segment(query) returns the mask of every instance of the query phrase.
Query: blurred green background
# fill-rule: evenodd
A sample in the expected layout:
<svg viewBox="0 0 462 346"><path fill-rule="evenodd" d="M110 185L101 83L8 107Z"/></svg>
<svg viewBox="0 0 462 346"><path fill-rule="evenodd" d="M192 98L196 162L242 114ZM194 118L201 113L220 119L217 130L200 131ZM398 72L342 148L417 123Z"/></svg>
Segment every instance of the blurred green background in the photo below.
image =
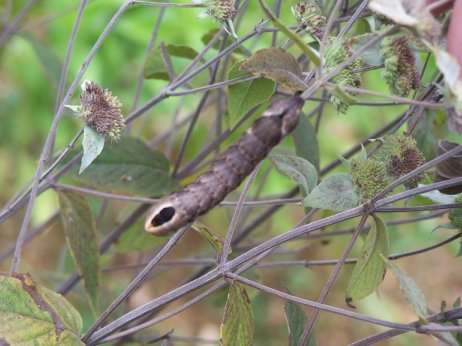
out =
<svg viewBox="0 0 462 346"><path fill-rule="evenodd" d="M61 69L80 1L42 0L33 5L18 26L17 32L0 49L0 205L4 206L34 175L38 159L52 122ZM129 114L133 109L136 86L141 75L151 34L159 13L159 8L138 6L129 9L112 29L110 34L98 50L83 78L110 89L122 101L124 114ZM406 110L406 106L375 107L354 105L346 115L337 115L331 106L326 105L318 137L323 166ZM437 311L441 300L445 299L450 304L461 292L462 278L454 273L461 260L454 258L458 245L454 243L430 253L400 260L399 264L420 284L433 310ZM37 281L54 290L75 270L67 253L61 227L57 222L47 232L25 246L21 270L30 272ZM162 334L174 328L175 334L217 339L227 290L222 290L201 304L147 332ZM160 26L155 46L161 42L187 45L199 51L204 47L201 37L220 25L212 20L196 18L202 10L169 8ZM332 267L251 270L249 276L277 289L289 288L293 293L316 301ZM91 0L84 13L70 62L68 86L108 22L123 2L111 0ZM287 335L282 301L249 289L256 321L255 345L280 345L286 343ZM392 276L388 274L378 293L358 303L358 311L388 320L408 322L417 319L405 302ZM322 312L317 325L318 345L342 345L382 329ZM403 252L432 244L446 237L445 231L430 233L436 225L446 221L442 219L390 228L391 253ZM131 134L147 142L171 127L171 120L179 102L179 98L169 98L133 122ZM293 256L291 251L308 244L305 239L283 246L290 254L274 256L273 260L304 259L337 259L349 237L341 236L309 242L309 247ZM187 267L161 272L147 285L138 290L127 305L117 312L137 306L172 288L194 271ZM249 243L256 243L289 229L303 216L303 208L291 205L276 212L252 238ZM147 251L128 251L123 247L126 242L136 242L143 230L139 221L131 229L128 237L103 257L103 268L109 268L145 260ZM128 283L136 271L128 269L107 272L103 276L102 308L106 307ZM105 211L98 224L100 239L133 210L135 205L121 202L108 202ZM213 117L206 111L192 135L183 163L189 162L209 141ZM52 190L39 196L34 208L31 227L40 225L58 210L57 196ZM189 234L169 258L182 258L207 255L212 256L208 245L195 234ZM57 149L65 147L83 124L67 110L58 128L55 144ZM0 252L15 242L24 214L24 208L0 225ZM262 191L263 197L273 196L293 188L295 183L272 169ZM233 208L217 208L201 221L225 236ZM238 30L240 38L250 31L264 16L256 1L251 1ZM344 292L352 267L343 270L326 303L345 308ZM93 320L81 283L67 297L79 310L88 326ZM437 345L429 337L405 334L382 345ZM138 104L142 105L167 86L164 81L146 80ZM378 70L364 73L364 87L381 92L387 92ZM158 147L174 163L184 132L184 128L177 132L171 154L164 142ZM259 41L250 40L244 45L251 51L270 46L272 36L266 33ZM180 115L186 115L197 105L199 95L184 97ZM287 24L294 24L288 2L283 2L282 17ZM27 2L23 0L13 0L10 19L15 17ZM96 198L88 198L95 215L99 215L103 202ZM207 75L199 75L191 84L198 87L207 83ZM256 187L271 165L265 161L256 182ZM223 149L248 126L248 122L224 144ZM185 60L174 60L177 74L185 65ZM5 0L0 6L2 19L9 13ZM5 272L9 269L11 257L7 257L0 265ZM387 220L407 217L411 214L385 215ZM354 227L354 221L335 226L339 229ZM293 151L291 140L286 140L284 151ZM148 246L155 247L165 240L152 239ZM426 75L431 76L435 70L431 61ZM307 102L306 111L316 106L317 102ZM214 56L216 50L206 53L206 61ZM385 101L375 98L362 98L363 101ZM239 193L233 193L227 200L236 200ZM72 104L78 104L78 92L74 95ZM250 217L263 209L252 208ZM280 44L286 41L279 35Z"/></svg>

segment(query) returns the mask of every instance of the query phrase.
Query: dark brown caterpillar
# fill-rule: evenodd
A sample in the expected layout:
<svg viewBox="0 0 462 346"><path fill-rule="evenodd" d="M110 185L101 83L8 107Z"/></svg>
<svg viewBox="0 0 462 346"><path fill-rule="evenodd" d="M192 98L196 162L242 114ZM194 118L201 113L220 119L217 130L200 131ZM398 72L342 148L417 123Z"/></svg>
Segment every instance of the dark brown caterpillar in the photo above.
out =
<svg viewBox="0 0 462 346"><path fill-rule="evenodd" d="M204 214L223 200L226 195L239 186L246 176L250 174L257 164L266 157L270 150L280 142L282 138L294 130L299 120L299 114L304 102L302 98L297 95L290 99L286 99L273 103L236 142L220 155L212 164L210 169L195 180L178 191L164 198L148 212L145 223L145 230L155 235L166 235L175 231L193 221L199 216Z"/></svg>

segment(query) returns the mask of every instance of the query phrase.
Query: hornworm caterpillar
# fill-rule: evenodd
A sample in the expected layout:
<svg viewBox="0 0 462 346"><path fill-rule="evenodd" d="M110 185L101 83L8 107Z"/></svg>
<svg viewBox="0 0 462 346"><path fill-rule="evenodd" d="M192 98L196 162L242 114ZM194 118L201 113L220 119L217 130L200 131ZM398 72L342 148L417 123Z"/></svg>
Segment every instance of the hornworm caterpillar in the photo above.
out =
<svg viewBox="0 0 462 346"><path fill-rule="evenodd" d="M145 223L145 230L150 233L161 236L175 231L193 221L199 216L206 213L224 199L226 195L239 186L246 176L250 174L257 164L266 157L270 150L280 142L282 138L293 131L299 121L299 114L304 102L302 98L297 95L290 99L286 99L273 103L236 142L214 160L209 170L200 176L193 182L185 186L180 190L160 200L148 213Z"/></svg>

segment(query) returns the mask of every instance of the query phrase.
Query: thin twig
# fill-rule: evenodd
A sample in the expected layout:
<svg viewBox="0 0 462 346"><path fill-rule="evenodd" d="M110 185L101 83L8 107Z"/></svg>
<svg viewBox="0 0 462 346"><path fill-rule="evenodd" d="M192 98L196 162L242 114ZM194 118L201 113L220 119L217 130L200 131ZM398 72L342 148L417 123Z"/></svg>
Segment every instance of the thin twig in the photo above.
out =
<svg viewBox="0 0 462 346"><path fill-rule="evenodd" d="M178 314L193 305L209 296L216 291L229 283L224 280L213 286L189 301L184 304L162 315L119 333L114 334L100 342L105 342L117 339L132 334L148 327L159 323L169 318ZM267 255L266 251L258 257L241 267L242 268L237 269L236 273L239 274L254 266L260 259Z"/></svg>
<svg viewBox="0 0 462 346"><path fill-rule="evenodd" d="M41 154L36 172L34 178L30 194L29 201L17 240L15 251L11 267L11 272L18 271L23 244L27 234L28 227L37 195L40 179L47 157L47 155L55 137L57 128L64 111L64 105L68 102L75 91L80 80L87 68L90 62L105 39L115 24L120 18L130 4L130 1L127 0L119 9L111 19L88 55L80 70L69 89L69 90L58 110L55 115Z"/></svg>
<svg viewBox="0 0 462 346"><path fill-rule="evenodd" d="M380 341L385 340L390 338L408 332L404 330L392 329L361 339L348 345L351 346L366 346L370 345L375 344ZM462 319L462 308L455 308L450 310L438 313L432 315L427 317L427 322L438 323L444 323L456 321ZM419 320L408 324L412 326L418 327L422 322Z"/></svg>
<svg viewBox="0 0 462 346"><path fill-rule="evenodd" d="M68 73L70 61L72 54L77 34L85 8L89 0L81 0L81 1L75 21L69 41L67 48L65 57L60 77L60 80L57 92L54 111L56 113L61 102L63 95Z"/></svg>
<svg viewBox="0 0 462 346"><path fill-rule="evenodd" d="M331 288L341 269L363 229L369 215L365 213L362 217L352 236L349 241L344 250L324 287L320 296L317 303L324 303ZM315 321L319 313L319 309L315 308L309 317L299 341L298 345L301 346L305 345L307 341Z"/></svg>
<svg viewBox="0 0 462 346"><path fill-rule="evenodd" d="M225 274L230 278L237 281L266 293L274 295L282 299L291 301L317 309L337 314L346 317L373 324L404 331L429 332L427 333L438 332L457 332L462 330L462 326L452 327L454 326L437 326L415 325L401 324L387 321L368 316L351 311L319 303L291 295L274 289L269 287L247 279L232 273Z"/></svg>
<svg viewBox="0 0 462 346"><path fill-rule="evenodd" d="M228 230L226 239L223 245L223 248L220 260L220 266L224 266L227 260L227 256L231 246L231 244L236 226L239 219L240 214L242 210L245 199L261 166L261 161L255 168L252 172L247 181L241 194L240 195L239 200L234 213Z"/></svg>
<svg viewBox="0 0 462 346"><path fill-rule="evenodd" d="M144 281L151 270L169 253L189 228L189 225L188 225L177 231L161 249L143 269L139 273L132 281L124 290L97 319L88 330L82 338L82 341L86 341L88 338L102 323L127 297L131 295L136 288Z"/></svg>
<svg viewBox="0 0 462 346"><path fill-rule="evenodd" d="M7 23L5 22L6 25L4 29L3 33L0 37L0 47L2 47L11 35L14 35L17 29L17 27L21 21L36 1L37 0L29 0L24 6L16 17L14 21L11 23Z"/></svg>

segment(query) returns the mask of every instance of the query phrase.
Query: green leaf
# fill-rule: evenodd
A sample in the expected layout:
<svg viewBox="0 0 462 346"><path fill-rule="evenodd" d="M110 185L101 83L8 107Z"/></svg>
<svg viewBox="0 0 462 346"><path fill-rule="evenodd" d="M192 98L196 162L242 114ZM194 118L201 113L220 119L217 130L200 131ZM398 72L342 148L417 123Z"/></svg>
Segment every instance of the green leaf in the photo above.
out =
<svg viewBox="0 0 462 346"><path fill-rule="evenodd" d="M84 129L82 147L83 145L83 154L80 167L79 174L81 174L101 153L104 147L105 142L105 138L104 134L99 133L91 127L87 125L85 125Z"/></svg>
<svg viewBox="0 0 462 346"><path fill-rule="evenodd" d="M22 35L31 45L33 48L44 68L47 76L57 87L59 84L62 67L62 63L56 54L51 50L51 46L49 43L45 43L38 40L36 36L27 31L22 34Z"/></svg>
<svg viewBox="0 0 462 346"><path fill-rule="evenodd" d="M155 79L169 81L169 76L168 71L166 67L166 64L162 55L161 48L157 47L150 53L146 61L144 69L144 79Z"/></svg>
<svg viewBox="0 0 462 346"><path fill-rule="evenodd" d="M241 71L249 72L253 75L267 78L279 83L286 88L294 92L306 90L306 84L304 83L301 68L299 64L292 54L280 48L268 48L256 52L248 59L241 64Z"/></svg>
<svg viewBox="0 0 462 346"><path fill-rule="evenodd" d="M374 223L371 229L367 235L361 250L361 254L354 268L350 278L346 293L346 302L357 301L371 294L380 284L383 280L386 272L386 263L384 258L388 258L389 248L388 234L385 223L378 217L374 215Z"/></svg>
<svg viewBox="0 0 462 346"><path fill-rule="evenodd" d="M85 345L79 339L79 334L82 328L82 319L77 310L62 296L46 288L36 284L29 274L11 273L0 273L0 339L10 345Z"/></svg>
<svg viewBox="0 0 462 346"><path fill-rule="evenodd" d="M461 305L461 299L459 295L455 300L452 305L453 308L459 308Z"/></svg>
<svg viewBox="0 0 462 346"><path fill-rule="evenodd" d="M287 300L284 305L285 315L289 331L289 346L295 346L299 345L300 339L304 329L307 322L306 316L303 310L299 305L292 301ZM312 332L309 337L303 346L315 346L315 341L314 335Z"/></svg>
<svg viewBox="0 0 462 346"><path fill-rule="evenodd" d="M437 156L438 148L438 139L445 137L447 133L446 112L441 110L430 110L426 109L415 125L415 119L411 119L408 123L408 127L413 128L412 136L414 137L417 143L417 146L424 156L427 162L433 159Z"/></svg>
<svg viewBox="0 0 462 346"><path fill-rule="evenodd" d="M308 118L308 117L302 115L296 128L292 133L293 140L295 145L296 151L297 156L301 157L305 159L314 165L317 171L319 170L320 161L319 158L319 147L316 133Z"/></svg>
<svg viewBox="0 0 462 346"><path fill-rule="evenodd" d="M204 45L207 45L211 40L218 32L220 29L216 28L212 29L201 37L201 41L202 41ZM238 46L233 51L233 53L237 53L243 55L251 55L244 48L243 46ZM220 49L222 42L222 38L219 38L214 44L212 48L217 50ZM233 40L228 39L226 43L226 47L228 47L234 43ZM245 50L246 52L243 51Z"/></svg>
<svg viewBox="0 0 462 346"><path fill-rule="evenodd" d="M148 56L144 70L144 77L147 79L157 79L169 81L168 71L163 57L161 48L157 47ZM198 54L197 51L190 47L182 45L176 45L170 44L165 47L171 56L193 60Z"/></svg>
<svg viewBox="0 0 462 346"><path fill-rule="evenodd" d="M198 54L197 51L192 48L188 46L182 45L181 45L170 44L166 46L167 50L171 56L192 60L197 57Z"/></svg>
<svg viewBox="0 0 462 346"><path fill-rule="evenodd" d="M73 179L87 186L92 187L98 190L116 193L132 194L139 196L161 196L171 192L178 186L178 182L169 176L169 163L162 153L151 149L141 141L132 137L122 137L119 143L107 143L104 151L83 174L79 175L74 171L69 172Z"/></svg>
<svg viewBox="0 0 462 346"><path fill-rule="evenodd" d="M151 234L142 230L144 229L144 220L140 220L136 222L127 230L120 236L115 246L116 251L120 253L124 253L136 251L140 252L150 250L163 243L164 239L160 237L155 237Z"/></svg>
<svg viewBox="0 0 462 346"><path fill-rule="evenodd" d="M302 187L305 192L305 197L316 187L317 181L317 172L315 167L311 163L304 159L300 157L289 155L285 155L273 153L270 155L270 159L280 172L288 176L295 181Z"/></svg>
<svg viewBox="0 0 462 346"><path fill-rule="evenodd" d="M359 197L355 189L354 183L351 179L348 174L342 173L337 173L328 177L319 184L303 201L303 205L307 207L326 209L337 211L344 211L352 208L358 204Z"/></svg>
<svg viewBox="0 0 462 346"><path fill-rule="evenodd" d="M254 324L252 307L247 293L243 285L238 282L233 282L229 290L222 323L220 330L220 341L223 346L232 346L236 345L243 346L249 346L253 345Z"/></svg>
<svg viewBox="0 0 462 346"><path fill-rule="evenodd" d="M78 271L83 278L87 294L89 295L92 307L95 314L99 312L99 289L100 283L99 252L95 223L89 206L85 198L81 195L75 192L67 191L58 191L62 222L68 247Z"/></svg>
<svg viewBox="0 0 462 346"><path fill-rule="evenodd" d="M399 284L400 288L404 295L410 306L421 320L425 322L428 315L428 305L425 297L423 293L417 283L402 270L396 265L391 261L387 261L388 266L394 274Z"/></svg>
<svg viewBox="0 0 462 346"><path fill-rule="evenodd" d="M381 42L379 41L374 44L368 48L359 56L364 63L371 66L379 66L384 63L384 59L380 52ZM376 33L369 33L353 37L348 41L352 51L356 51L378 35Z"/></svg>
<svg viewBox="0 0 462 346"><path fill-rule="evenodd" d="M233 128L242 118L244 115L254 107L259 105L268 100L274 93L276 84L272 81L264 78L259 78L252 80L230 85L228 88L228 112L229 110L228 124L229 128ZM228 75L228 80L244 77L248 74L239 70L243 61L235 63Z"/></svg>
<svg viewBox="0 0 462 346"><path fill-rule="evenodd" d="M220 237L216 235L205 225L197 221L195 221L192 225L191 227L209 242L215 250L217 254L221 254L223 251L223 241ZM232 252L230 248L228 254Z"/></svg>
<svg viewBox="0 0 462 346"><path fill-rule="evenodd" d="M367 160L368 158L368 154L366 149L362 143L361 144L361 151L358 160L358 162L362 162ZM351 167L351 166L354 162L353 160L349 160L352 161L349 166Z"/></svg>

